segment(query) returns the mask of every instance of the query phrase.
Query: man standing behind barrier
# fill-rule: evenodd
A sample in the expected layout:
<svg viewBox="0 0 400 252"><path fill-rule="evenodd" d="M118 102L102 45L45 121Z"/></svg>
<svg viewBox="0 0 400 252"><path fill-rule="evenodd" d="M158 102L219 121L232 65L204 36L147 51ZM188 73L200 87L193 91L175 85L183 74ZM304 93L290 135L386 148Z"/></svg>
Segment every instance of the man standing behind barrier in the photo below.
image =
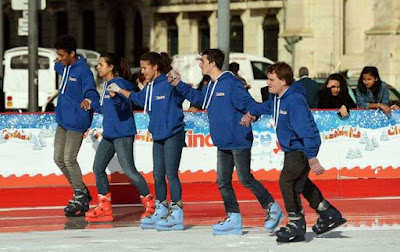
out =
<svg viewBox="0 0 400 252"><path fill-rule="evenodd" d="M54 161L73 188L74 194L72 198L64 209L66 216L84 216L86 211L88 211L91 197L89 192L82 180L82 175L80 167L77 161L77 156L81 146L84 134L90 126L93 118L93 110L89 109L91 104L94 108L99 102L99 95L96 89L93 75L87 65L85 58L81 57L76 54L76 42L74 38L68 35L63 35L57 39L55 46L58 57L56 58L55 71L62 76L60 85L56 110L56 121L58 125L55 136L54 145Z"/></svg>
<svg viewBox="0 0 400 252"><path fill-rule="evenodd" d="M274 125L276 129L278 141L285 153L284 158L284 163L279 182L285 205L289 218L287 225L276 232L278 237L277 241L280 243L305 241L306 226L303 208L301 202L300 193L306 198L310 205L320 216L312 229L316 234L323 234L342 224L346 221L338 210L325 200L317 186L308 177L310 169L314 174L319 175L325 171L318 161L317 156L321 142L318 129L304 97L304 90L298 82L293 84L293 72L290 66L283 62L278 62L267 67L268 86L270 93L273 94L268 101L261 104L254 103L249 108L249 112L242 119L241 123L245 126L250 126L250 123L255 120L255 116L259 116L263 114L273 115Z"/></svg>
<svg viewBox="0 0 400 252"><path fill-rule="evenodd" d="M240 121L242 117L247 111L247 105L253 100L241 82L230 72L222 72L221 68L224 61L224 55L222 51L218 49L207 49L203 51L200 66L203 75L208 75L212 78L209 85L201 91L196 90L181 81L178 73L168 73L168 79L186 99L195 104L202 104L202 109L207 109L210 127L210 132L214 145L218 147L217 156L217 181L221 195L223 199L227 216L225 220L213 225L213 235L242 234L242 220L239 207L232 185L232 175L235 166L240 181L246 188L250 189L257 198L261 205L266 211L266 217L264 225L267 230L272 233L284 217L279 207L275 202L272 196L259 181L254 178L250 170L251 150L253 139L252 129L240 125Z"/></svg>
<svg viewBox="0 0 400 252"><path fill-rule="evenodd" d="M300 80L296 81L298 82L302 84L302 85L306 90L305 97L309 106L309 108L313 109L318 108L318 103L319 85L318 83L310 78L309 77L309 72L307 67L301 67L299 70L299 74Z"/></svg>

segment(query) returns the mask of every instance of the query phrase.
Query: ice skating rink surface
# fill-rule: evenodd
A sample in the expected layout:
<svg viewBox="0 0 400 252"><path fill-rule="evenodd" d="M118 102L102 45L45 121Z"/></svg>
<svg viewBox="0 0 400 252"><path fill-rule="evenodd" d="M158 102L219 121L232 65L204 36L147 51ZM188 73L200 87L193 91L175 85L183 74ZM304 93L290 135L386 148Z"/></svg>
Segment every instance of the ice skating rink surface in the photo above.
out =
<svg viewBox="0 0 400 252"><path fill-rule="evenodd" d="M318 217L309 207L305 206L307 226L306 242L291 244L278 245L275 241L276 237L269 234L263 229L264 211L256 201L239 201L244 224L244 234L240 236L212 236L211 231L211 225L222 219L225 215L222 202L190 202L184 205L185 223L185 231L175 231L159 232L155 230L142 230L139 226L139 219L143 208L139 205L114 205L114 219L113 223L91 224L87 223L83 217L68 218L64 217L62 207L30 208L6 208L0 209L0 251L86 251L90 250L101 251L144 251L149 250L174 251L308 251L400 251L400 197L386 197L384 198L347 198L338 200L330 199L348 221L344 226L340 227L323 237L316 237L310 228ZM283 208L283 200L277 201Z"/></svg>

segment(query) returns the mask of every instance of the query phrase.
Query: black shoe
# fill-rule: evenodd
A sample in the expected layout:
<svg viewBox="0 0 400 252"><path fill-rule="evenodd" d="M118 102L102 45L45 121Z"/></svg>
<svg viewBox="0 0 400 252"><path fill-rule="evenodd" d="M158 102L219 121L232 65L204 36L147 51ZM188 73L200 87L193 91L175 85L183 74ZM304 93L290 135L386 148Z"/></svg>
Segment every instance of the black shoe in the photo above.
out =
<svg viewBox="0 0 400 252"><path fill-rule="evenodd" d="M341 214L336 208L331 205L329 205L329 206L326 210L322 211L317 210L317 212L320 216L317 220L317 221L312 228L312 229L317 235L324 234L341 225L345 223L347 220L343 218Z"/></svg>
<svg viewBox="0 0 400 252"><path fill-rule="evenodd" d="M291 212L293 213L289 213L289 220L290 220L285 227L280 228L280 230L276 231L277 240L275 240L279 243L299 242L304 241L305 241L306 225L304 216L300 213L295 213Z"/></svg>

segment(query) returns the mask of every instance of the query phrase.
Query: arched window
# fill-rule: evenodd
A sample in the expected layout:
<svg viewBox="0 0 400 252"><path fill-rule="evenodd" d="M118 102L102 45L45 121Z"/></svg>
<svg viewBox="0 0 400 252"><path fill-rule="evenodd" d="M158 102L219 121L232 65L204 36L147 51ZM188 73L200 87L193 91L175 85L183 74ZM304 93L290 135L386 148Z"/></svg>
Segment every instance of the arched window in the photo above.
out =
<svg viewBox="0 0 400 252"><path fill-rule="evenodd" d="M82 18L83 28L82 33L83 31L83 48L88 49L94 50L95 48L95 15L93 10L84 10L82 14Z"/></svg>
<svg viewBox="0 0 400 252"><path fill-rule="evenodd" d="M276 17L275 15L267 15L264 21L264 26L263 24L264 32L264 56L274 61L278 61L278 44L279 26L279 22Z"/></svg>
<svg viewBox="0 0 400 252"><path fill-rule="evenodd" d="M230 50L233 52L243 52L243 24L241 20L240 16L233 16L231 20L231 28L230 41L231 45L230 46Z"/></svg>
<svg viewBox="0 0 400 252"><path fill-rule="evenodd" d="M57 29L56 31L57 37L61 36L62 35L68 34L68 17L66 12L64 11L58 11L56 15L56 25Z"/></svg>
<svg viewBox="0 0 400 252"><path fill-rule="evenodd" d="M136 14L136 16L134 22L134 46L133 44L134 52L134 65L137 66L140 64L140 58L143 53L144 53L143 48L143 27L142 18L140 13L139 10Z"/></svg>
<svg viewBox="0 0 400 252"><path fill-rule="evenodd" d="M198 26L199 30L199 51L201 52L206 49L209 48L210 48L210 29L208 21L206 17L202 17L199 22Z"/></svg>
<svg viewBox="0 0 400 252"><path fill-rule="evenodd" d="M171 17L168 23L168 52L170 56L172 56L176 54L178 54L178 42L179 44L178 37L178 28L175 21L175 17L172 18Z"/></svg>
<svg viewBox="0 0 400 252"><path fill-rule="evenodd" d="M117 55L121 57L125 57L125 20L123 15L121 11L117 11L114 22L114 50Z"/></svg>

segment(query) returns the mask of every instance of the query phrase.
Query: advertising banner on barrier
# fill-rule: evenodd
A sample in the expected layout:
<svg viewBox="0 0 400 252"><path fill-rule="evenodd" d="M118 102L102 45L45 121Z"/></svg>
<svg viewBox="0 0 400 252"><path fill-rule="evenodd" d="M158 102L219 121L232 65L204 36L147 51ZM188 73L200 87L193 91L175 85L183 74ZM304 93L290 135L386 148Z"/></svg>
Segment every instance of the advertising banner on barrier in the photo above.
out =
<svg viewBox="0 0 400 252"><path fill-rule="evenodd" d="M332 179L370 177L400 178L400 159L397 153L400 148L400 111L393 111L390 118L380 111L370 110L356 110L351 112L351 116L346 119L341 119L337 116L336 111L312 111L319 130L322 143L318 157L321 163L328 171L317 179ZM62 176L61 172L53 162L53 145L56 126L54 114L1 114L0 119L0 180L5 181L10 177L17 178L23 176ZM209 134L207 114L201 112L197 113L185 112L186 132L186 146L183 151L180 168L182 182L216 181L216 149ZM251 167L259 179L272 180L277 179L283 164L283 153L277 141L275 131L271 125L271 116L262 116L257 122L253 123L254 141L252 151ZM134 145L134 158L137 169L144 173L148 179L152 180L152 145L151 134L147 131L148 115L136 112L135 117L138 132ZM96 149L102 137L102 116L96 113L91 128L86 132L78 158L83 175L92 174L92 167ZM109 173L123 173L115 156L109 166Z"/></svg>

